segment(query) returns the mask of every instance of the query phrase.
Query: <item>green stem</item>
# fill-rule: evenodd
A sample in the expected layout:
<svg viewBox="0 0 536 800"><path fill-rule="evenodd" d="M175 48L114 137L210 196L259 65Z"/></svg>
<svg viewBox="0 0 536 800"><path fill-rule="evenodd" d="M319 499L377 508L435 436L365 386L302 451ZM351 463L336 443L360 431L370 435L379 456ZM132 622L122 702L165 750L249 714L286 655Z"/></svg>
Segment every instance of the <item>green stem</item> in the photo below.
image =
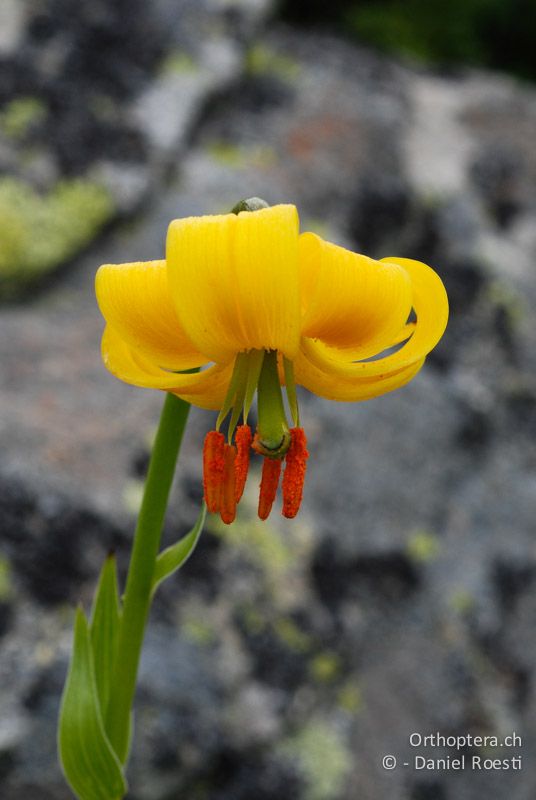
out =
<svg viewBox="0 0 536 800"><path fill-rule="evenodd" d="M110 698L106 718L106 728L111 744L122 763L127 759L130 734L130 714L135 692L137 674L142 644L151 601L151 592L156 559L160 545L161 533L178 455L189 411L189 404L168 393L164 404L156 437L153 448L140 511L137 524L125 591L117 657L112 674Z"/></svg>

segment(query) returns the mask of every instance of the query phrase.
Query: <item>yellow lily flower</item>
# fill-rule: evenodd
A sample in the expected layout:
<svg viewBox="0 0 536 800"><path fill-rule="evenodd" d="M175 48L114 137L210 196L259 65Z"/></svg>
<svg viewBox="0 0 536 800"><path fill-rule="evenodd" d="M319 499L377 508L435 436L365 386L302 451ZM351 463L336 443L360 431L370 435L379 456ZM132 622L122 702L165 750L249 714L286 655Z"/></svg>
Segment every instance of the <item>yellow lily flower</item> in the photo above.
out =
<svg viewBox="0 0 536 800"><path fill-rule="evenodd" d="M292 205L279 205L251 211L173 220L168 229L165 260L100 266L96 279L97 300L106 322L101 351L106 367L119 379L134 385L165 390L203 408L221 410L216 429L205 442L205 493L209 509L220 511L225 522L231 521L245 482L251 441L246 422L253 395L257 389L259 422L252 448L265 456L259 516L267 517L277 486L282 457L287 457L283 486L283 514L294 516L300 504L307 451L295 400L295 383L327 399L346 401L365 400L399 388L412 379L444 332L448 316L448 300L441 280L432 269L419 261L392 257L375 260L330 243L311 233L300 233L297 209ZM281 386L286 386L295 427L289 432L281 395ZM218 429L227 413L231 413L228 445ZM236 445L231 444L240 413L244 413L244 424L236 430Z"/></svg>

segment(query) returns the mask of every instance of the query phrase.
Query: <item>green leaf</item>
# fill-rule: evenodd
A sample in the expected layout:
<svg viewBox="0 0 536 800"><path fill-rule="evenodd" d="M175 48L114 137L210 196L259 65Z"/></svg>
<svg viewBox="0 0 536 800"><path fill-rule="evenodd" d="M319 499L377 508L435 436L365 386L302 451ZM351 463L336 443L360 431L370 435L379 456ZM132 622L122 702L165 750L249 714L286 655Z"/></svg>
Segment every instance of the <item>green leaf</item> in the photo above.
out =
<svg viewBox="0 0 536 800"><path fill-rule="evenodd" d="M68 783L79 800L119 800L125 796L127 786L120 763L105 733L99 701L88 623L82 610L78 608L75 619L73 649L69 671L61 703L58 744L61 765Z"/></svg>
<svg viewBox="0 0 536 800"><path fill-rule="evenodd" d="M206 516L206 506L203 501L202 507L196 522L192 530L177 542L160 553L156 561L155 570L153 578L153 593L163 580L164 580L181 567L187 560L193 551L197 543L203 528Z"/></svg>
<svg viewBox="0 0 536 800"><path fill-rule="evenodd" d="M100 707L103 719L106 719L106 711L109 697L112 671L117 650L120 619L120 608L117 582L115 557L109 556L103 566L95 596L92 612L90 626L91 643L94 659L95 674Z"/></svg>

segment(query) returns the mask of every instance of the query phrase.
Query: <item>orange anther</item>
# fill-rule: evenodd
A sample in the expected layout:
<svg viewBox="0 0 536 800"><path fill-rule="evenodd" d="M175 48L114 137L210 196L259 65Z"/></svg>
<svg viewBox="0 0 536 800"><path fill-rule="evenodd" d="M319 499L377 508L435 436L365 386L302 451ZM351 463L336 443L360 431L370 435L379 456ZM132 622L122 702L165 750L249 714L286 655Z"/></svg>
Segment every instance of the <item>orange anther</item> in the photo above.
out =
<svg viewBox="0 0 536 800"><path fill-rule="evenodd" d="M298 512L301 503L306 470L306 463L308 456L306 437L302 428L294 428L290 430L291 443L286 456L284 474L282 483L283 503L282 514L288 518L294 518Z"/></svg>
<svg viewBox="0 0 536 800"><path fill-rule="evenodd" d="M236 489L235 485L236 481L235 465L236 455L236 449L233 445L224 444L224 467L223 480L221 485L220 504L220 512L221 518L224 523L229 524L234 521L236 514Z"/></svg>
<svg viewBox="0 0 536 800"><path fill-rule="evenodd" d="M270 513L277 491L282 463L281 459L273 459L266 457L264 458L260 488L258 511L258 515L261 520L266 520Z"/></svg>
<svg viewBox="0 0 536 800"><path fill-rule="evenodd" d="M221 490L224 474L224 446L225 442L224 435L217 431L211 431L205 436L203 455L203 475L204 493L207 509L211 512L215 512L219 511Z"/></svg>
<svg viewBox="0 0 536 800"><path fill-rule="evenodd" d="M250 427L246 424L237 427L235 435L235 441L237 452L235 464L235 494L237 503L240 501L245 487L249 466L251 445L252 443L252 433Z"/></svg>

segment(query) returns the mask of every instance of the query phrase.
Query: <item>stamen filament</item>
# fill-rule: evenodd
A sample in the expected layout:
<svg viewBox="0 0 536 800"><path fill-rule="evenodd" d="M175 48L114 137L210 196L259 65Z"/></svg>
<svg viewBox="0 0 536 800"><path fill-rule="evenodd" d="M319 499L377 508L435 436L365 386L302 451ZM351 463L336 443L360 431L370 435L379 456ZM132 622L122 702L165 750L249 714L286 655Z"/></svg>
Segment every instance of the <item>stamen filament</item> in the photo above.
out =
<svg viewBox="0 0 536 800"><path fill-rule="evenodd" d="M290 360L283 356L283 366L286 391L290 410L293 421L295 427L299 427L300 423L299 411L294 374L293 364Z"/></svg>
<svg viewBox="0 0 536 800"><path fill-rule="evenodd" d="M222 423L229 412L234 407L238 389L245 383L248 372L248 353L238 353L235 360L233 371L225 399L216 421L216 430L218 431Z"/></svg>
<svg viewBox="0 0 536 800"><path fill-rule="evenodd" d="M248 363L248 372L243 407L243 412L244 422L247 422L248 415L252 404L254 395L258 385L260 374L264 359L265 350L253 350L249 352Z"/></svg>
<svg viewBox="0 0 536 800"><path fill-rule="evenodd" d="M241 413L242 413L246 388L245 379L239 385L237 389L235 401L228 427L228 442L231 444L236 427Z"/></svg>

